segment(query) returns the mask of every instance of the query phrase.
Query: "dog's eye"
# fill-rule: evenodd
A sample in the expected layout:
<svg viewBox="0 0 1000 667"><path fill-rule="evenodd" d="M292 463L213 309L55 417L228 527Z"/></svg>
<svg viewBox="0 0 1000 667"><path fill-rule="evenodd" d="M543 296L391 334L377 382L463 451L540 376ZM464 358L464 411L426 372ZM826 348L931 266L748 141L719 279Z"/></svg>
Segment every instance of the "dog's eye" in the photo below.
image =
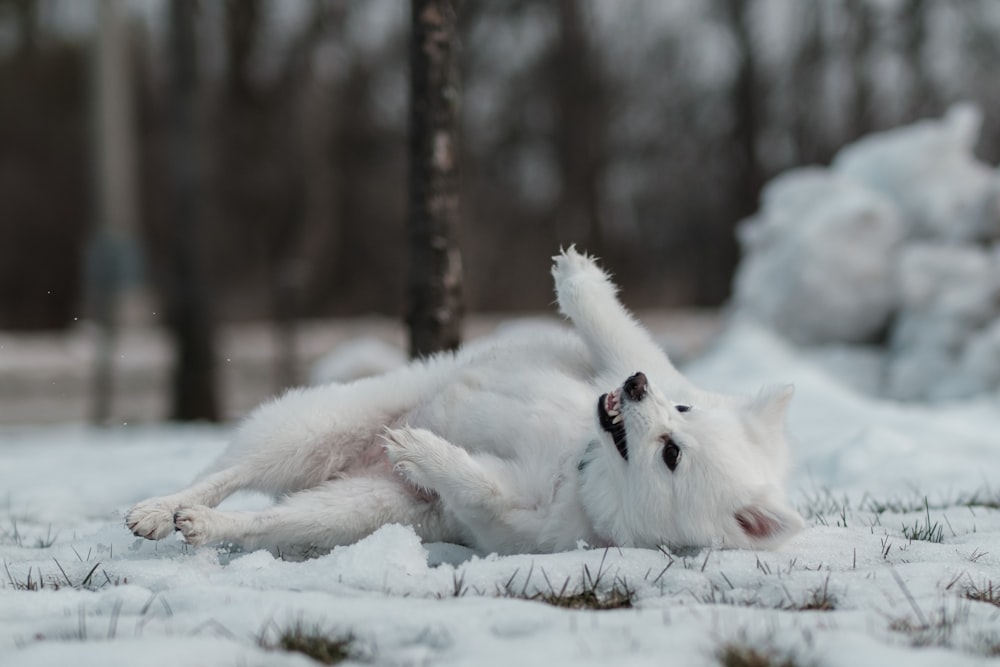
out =
<svg viewBox="0 0 1000 667"><path fill-rule="evenodd" d="M664 461L670 471L675 471L681 455L681 451L679 447L670 436L663 436L662 439L664 443L662 454Z"/></svg>
<svg viewBox="0 0 1000 667"><path fill-rule="evenodd" d="M679 412L684 413L690 411L693 407L689 405L677 404L679 405L675 405L675 409Z"/></svg>

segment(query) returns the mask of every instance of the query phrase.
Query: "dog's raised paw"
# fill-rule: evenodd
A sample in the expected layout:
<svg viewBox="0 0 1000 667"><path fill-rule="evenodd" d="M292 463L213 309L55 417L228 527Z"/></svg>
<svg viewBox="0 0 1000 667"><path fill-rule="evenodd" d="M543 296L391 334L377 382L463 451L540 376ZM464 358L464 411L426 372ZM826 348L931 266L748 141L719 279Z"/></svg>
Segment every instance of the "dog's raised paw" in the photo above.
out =
<svg viewBox="0 0 1000 667"><path fill-rule="evenodd" d="M175 529L174 520L174 508L164 501L155 498L140 503L135 506L126 514L125 521L128 528L134 535L152 540L161 540L173 533Z"/></svg>
<svg viewBox="0 0 1000 667"><path fill-rule="evenodd" d="M386 428L382 435L383 445L388 458L394 469L401 474L411 483L421 488L428 489L433 488L428 466L433 466L433 462L442 457L442 452L438 451L439 439L428 431L404 427L397 429Z"/></svg>
<svg viewBox="0 0 1000 667"><path fill-rule="evenodd" d="M573 245L553 258L552 274L557 292L562 300L581 289L587 289L584 285L610 285L608 275L597 263L595 258L577 251Z"/></svg>
<svg viewBox="0 0 1000 667"><path fill-rule="evenodd" d="M395 469L399 470L403 469L413 462L414 446L414 440L411 435L411 429L405 428L394 429L386 427L380 436L383 442L383 447L390 462Z"/></svg>

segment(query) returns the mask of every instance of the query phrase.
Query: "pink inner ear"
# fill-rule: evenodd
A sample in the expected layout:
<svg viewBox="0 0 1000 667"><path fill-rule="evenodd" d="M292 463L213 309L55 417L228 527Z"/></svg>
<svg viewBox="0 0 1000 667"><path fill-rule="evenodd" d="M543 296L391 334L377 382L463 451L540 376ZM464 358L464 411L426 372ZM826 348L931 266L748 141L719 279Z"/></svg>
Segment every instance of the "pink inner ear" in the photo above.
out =
<svg viewBox="0 0 1000 667"><path fill-rule="evenodd" d="M769 516L756 507L748 507L742 509L736 513L735 517L741 528L748 536L759 539L766 539L771 537L780 531L780 523L773 517Z"/></svg>

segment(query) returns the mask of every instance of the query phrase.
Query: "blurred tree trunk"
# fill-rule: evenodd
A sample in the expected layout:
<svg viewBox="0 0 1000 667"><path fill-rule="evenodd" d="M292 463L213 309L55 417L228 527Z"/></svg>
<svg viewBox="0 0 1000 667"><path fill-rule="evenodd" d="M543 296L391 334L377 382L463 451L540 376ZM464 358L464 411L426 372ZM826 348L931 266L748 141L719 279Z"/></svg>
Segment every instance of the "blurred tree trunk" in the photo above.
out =
<svg viewBox="0 0 1000 667"><path fill-rule="evenodd" d="M250 99L252 91L250 76L250 61L260 33L261 21L261 0L226 0L225 9L225 26L226 62L226 77L228 92L231 97L237 99Z"/></svg>
<svg viewBox="0 0 1000 667"><path fill-rule="evenodd" d="M901 25L903 32L902 44L903 58L910 68L911 86L907 121L937 112L937 98L936 89L924 54L927 38L927 21L930 6L927 0L905 0L901 10Z"/></svg>
<svg viewBox="0 0 1000 667"><path fill-rule="evenodd" d="M792 108L792 134L795 140L797 164L816 164L824 161L826 138L822 128L823 124L817 117L823 110L824 91L823 84L826 60L823 36L823 8L819 0L798 3L802 18L802 25L792 63L792 78L789 104Z"/></svg>
<svg viewBox="0 0 1000 667"><path fill-rule="evenodd" d="M136 196L135 137L129 69L128 37L123 0L101 0L98 6L98 30L94 58L94 133L96 224L89 241L86 264L88 301L99 328L98 347L95 357L91 418L95 423L104 424L111 418L114 374L113 360L123 302L127 289L134 286L137 277L138 251L134 242L138 207Z"/></svg>
<svg viewBox="0 0 1000 667"><path fill-rule="evenodd" d="M748 215L756 210L758 196L763 178L757 150L759 129L758 99L760 95L754 44L751 30L750 15L753 3L748 0L720 0L724 21L734 38L737 55L737 67L730 94L730 107L733 115L732 138L737 156L738 190L735 194L737 211L740 216Z"/></svg>
<svg viewBox="0 0 1000 667"><path fill-rule="evenodd" d="M575 0L559 0L557 4L559 20L559 37L557 42L554 72L556 106L555 140L562 181L562 187L556 210L557 231L560 243L578 243L592 253L604 256L602 232L600 190L605 161L604 140L606 125L607 106L601 74L588 38L584 18L581 14L586 5Z"/></svg>
<svg viewBox="0 0 1000 667"><path fill-rule="evenodd" d="M169 49L172 68L170 97L171 181L174 219L171 229L171 253L167 302L176 355L172 381L171 419L217 421L220 416L217 396L213 325L204 263L201 256L203 180L200 150L197 81L197 43L195 25L196 0L173 0L168 4L170 32Z"/></svg>
<svg viewBox="0 0 1000 667"><path fill-rule="evenodd" d="M994 10L994 0L979 0L979 2L967 2L962 4L962 27L966 38L963 42L963 61L969 64L961 70L961 94L971 100L975 100L986 110L1000 108L1000 70L996 65L1000 60L1000 42L990 19ZM977 147L977 155L989 164L996 164L1000 159L1000 121L987 112Z"/></svg>
<svg viewBox="0 0 1000 667"><path fill-rule="evenodd" d="M247 173L262 173L288 154L297 154L298 148L293 138L298 124L287 123L289 130L280 132L278 140L270 140L268 128L279 114L286 113L284 100L293 98L298 92L296 84L301 84L300 69L307 67L310 50L302 54L301 38L293 41L290 49L294 62L287 62L277 85L272 88L264 86L255 91L252 80L252 63L264 25L264 0L224 0L224 27L226 55L226 95L222 107L221 118L226 127L220 135L220 151L227 166L228 188L245 188L249 184L235 175L239 171L245 179ZM288 251L269 224L261 232L260 247L267 270L274 351L274 388L276 393L298 384L297 320L301 309L303 268L300 258L287 255ZM282 219L283 227L292 235L301 229L301 212L298 206ZM227 207L226 214L229 219L239 218L239 210ZM313 20L307 23L305 33L311 36ZM302 160L297 156L292 162L298 167ZM297 173L290 177L296 181Z"/></svg>
<svg viewBox="0 0 1000 667"><path fill-rule="evenodd" d="M455 62L457 18L454 0L411 0L412 19L410 57L410 193L408 226L410 255L408 286L409 298L407 320L410 331L410 356L416 357L459 347L463 312L461 257L456 237L459 229L459 149L457 143L460 94Z"/></svg>
<svg viewBox="0 0 1000 667"><path fill-rule="evenodd" d="M345 75L341 57L335 66L316 67L314 55L323 42L337 49L343 49L348 10L347 0L315 0L309 19L291 45L283 70L281 85L287 95L295 100L291 111L294 129L290 135L290 152L294 155L299 204L293 233L277 264L273 288L274 305L273 310L278 350L275 369L279 389L298 384L298 320L307 308L317 287L323 288L332 280L338 254L341 221L339 215L343 175L339 171L337 144L342 118L341 86Z"/></svg>
<svg viewBox="0 0 1000 667"><path fill-rule="evenodd" d="M733 232L734 225L755 212L764 178L758 152L760 120L759 115L760 86L758 81L756 55L751 23L753 3L748 0L716 0L721 20L732 36L736 52L736 69L729 93L729 106L732 122L728 140L732 152L729 214L716 223L716 228L708 230L703 250L704 256L702 277L697 287L697 302L704 304L719 304L729 295L733 271L738 259L738 251Z"/></svg>
<svg viewBox="0 0 1000 667"><path fill-rule="evenodd" d="M39 22L39 0L4 0L4 4L11 6L17 25L17 42L16 53L18 58L29 61L34 57L38 44Z"/></svg>
<svg viewBox="0 0 1000 667"><path fill-rule="evenodd" d="M853 140L863 136L871 131L873 127L871 114L872 110L872 83L869 73L871 69L871 59L870 55L874 38L872 10L866 0L847 0L848 23L852 37L850 52L850 64L851 76L854 86L854 92L850 115L850 123L847 140Z"/></svg>

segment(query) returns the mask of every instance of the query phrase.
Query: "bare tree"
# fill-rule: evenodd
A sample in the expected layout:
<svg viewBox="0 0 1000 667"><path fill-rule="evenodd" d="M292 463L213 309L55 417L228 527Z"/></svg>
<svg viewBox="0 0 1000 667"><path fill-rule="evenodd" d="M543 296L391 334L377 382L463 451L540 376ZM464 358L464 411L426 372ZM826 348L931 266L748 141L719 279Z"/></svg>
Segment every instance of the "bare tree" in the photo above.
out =
<svg viewBox="0 0 1000 667"><path fill-rule="evenodd" d="M457 20L455 0L412 0L412 28L410 58L410 159L409 245L410 249L408 321L410 331L410 354L415 357L457 347L461 340L461 324L463 312L461 259L456 237L459 225L459 154L457 139L460 94L455 62Z"/></svg>
<svg viewBox="0 0 1000 667"><path fill-rule="evenodd" d="M171 176L174 221L171 230L171 254L167 302L176 355L172 384L171 418L178 420L218 420L220 416L217 395L213 330L204 265L200 255L202 188L201 158L199 150L197 100L197 58L195 20L196 0L173 0L169 3L170 49L172 67L170 100Z"/></svg>

